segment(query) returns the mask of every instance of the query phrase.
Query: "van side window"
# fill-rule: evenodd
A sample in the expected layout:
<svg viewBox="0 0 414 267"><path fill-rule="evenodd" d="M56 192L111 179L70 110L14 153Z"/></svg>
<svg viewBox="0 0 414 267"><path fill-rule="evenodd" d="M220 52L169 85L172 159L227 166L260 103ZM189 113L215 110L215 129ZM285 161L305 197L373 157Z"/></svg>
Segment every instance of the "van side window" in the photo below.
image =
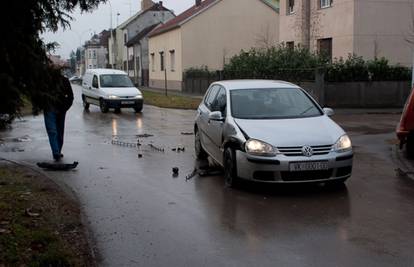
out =
<svg viewBox="0 0 414 267"><path fill-rule="evenodd" d="M96 75L94 75L92 83L92 87L95 88L99 88L98 81L98 79Z"/></svg>

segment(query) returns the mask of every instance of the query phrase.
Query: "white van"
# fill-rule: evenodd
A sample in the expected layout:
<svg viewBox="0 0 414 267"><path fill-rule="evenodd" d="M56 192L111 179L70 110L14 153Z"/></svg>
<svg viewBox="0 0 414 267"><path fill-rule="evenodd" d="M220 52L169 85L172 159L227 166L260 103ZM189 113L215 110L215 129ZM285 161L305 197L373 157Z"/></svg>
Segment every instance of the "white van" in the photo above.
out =
<svg viewBox="0 0 414 267"><path fill-rule="evenodd" d="M142 94L134 85L126 73L122 71L111 69L88 69L83 77L82 86L82 97L84 108L88 110L90 104L98 105L100 108L102 113L107 113L111 107L116 110L114 111L119 113L121 108L134 108L135 112L141 112L143 105L143 98Z"/></svg>

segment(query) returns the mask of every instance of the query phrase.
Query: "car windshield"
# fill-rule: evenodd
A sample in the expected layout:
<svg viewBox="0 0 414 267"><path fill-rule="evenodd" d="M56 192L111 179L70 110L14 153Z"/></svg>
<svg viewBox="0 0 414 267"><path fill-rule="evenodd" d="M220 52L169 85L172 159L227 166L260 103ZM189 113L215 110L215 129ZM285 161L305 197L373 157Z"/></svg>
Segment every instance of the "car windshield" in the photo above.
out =
<svg viewBox="0 0 414 267"><path fill-rule="evenodd" d="M133 83L127 75L117 74L110 74L108 75L100 75L100 87L103 88L126 87L134 87Z"/></svg>
<svg viewBox="0 0 414 267"><path fill-rule="evenodd" d="M297 118L318 116L322 115L321 110L315 104L301 89L295 88L269 88L265 89L252 89L230 90L232 115L234 118L247 119L267 119L290 118Z"/></svg>

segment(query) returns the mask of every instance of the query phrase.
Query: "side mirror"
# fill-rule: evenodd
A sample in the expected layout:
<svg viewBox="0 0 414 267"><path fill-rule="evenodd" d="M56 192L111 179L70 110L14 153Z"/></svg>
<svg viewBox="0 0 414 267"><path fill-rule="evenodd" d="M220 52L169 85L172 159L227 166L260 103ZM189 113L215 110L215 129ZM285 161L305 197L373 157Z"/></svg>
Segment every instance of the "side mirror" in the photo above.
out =
<svg viewBox="0 0 414 267"><path fill-rule="evenodd" d="M213 111L215 112L210 112L209 116L209 120L212 121L220 121L224 122L224 119L221 112L219 111Z"/></svg>
<svg viewBox="0 0 414 267"><path fill-rule="evenodd" d="M324 113L328 116L333 116L335 114L333 109L329 108L323 108Z"/></svg>

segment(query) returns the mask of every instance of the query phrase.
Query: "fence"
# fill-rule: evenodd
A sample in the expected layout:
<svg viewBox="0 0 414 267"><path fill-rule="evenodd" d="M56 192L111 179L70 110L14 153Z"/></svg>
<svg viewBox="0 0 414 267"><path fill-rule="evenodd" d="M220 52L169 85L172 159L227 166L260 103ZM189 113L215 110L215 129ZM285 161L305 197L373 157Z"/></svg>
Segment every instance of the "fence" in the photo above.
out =
<svg viewBox="0 0 414 267"><path fill-rule="evenodd" d="M304 73L295 76L291 69L283 73L279 73L272 77L263 77L268 79L283 80L287 80L299 85L309 93L323 106L327 106L335 108L398 108L403 107L407 98L411 91L411 86L410 81L375 81L353 82L329 82L325 81L324 72L321 70L313 70L311 74L309 69ZM232 75L216 72L215 74L209 73L209 75L184 76L183 83L183 92L194 94L204 94L211 83L219 80L232 79ZM255 78L253 74L245 76L247 78Z"/></svg>

